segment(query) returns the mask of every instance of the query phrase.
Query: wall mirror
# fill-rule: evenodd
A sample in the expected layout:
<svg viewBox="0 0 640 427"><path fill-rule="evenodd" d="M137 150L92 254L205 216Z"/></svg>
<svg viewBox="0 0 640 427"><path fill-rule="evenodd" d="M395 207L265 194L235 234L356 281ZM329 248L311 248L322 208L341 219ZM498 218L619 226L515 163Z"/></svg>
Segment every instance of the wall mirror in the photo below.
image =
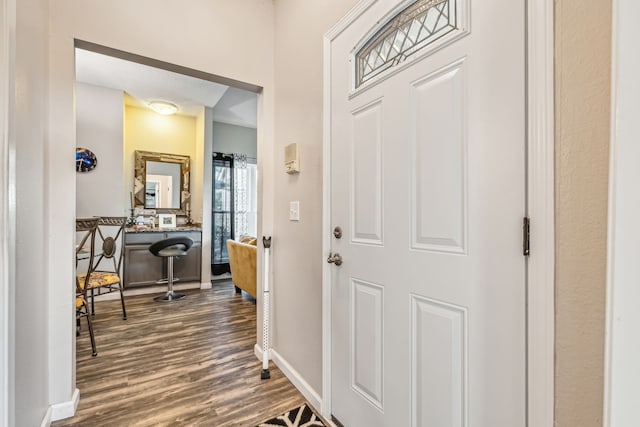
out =
<svg viewBox="0 0 640 427"><path fill-rule="evenodd" d="M190 209L190 157L187 156L143 151L135 150L134 180L134 207L149 209L155 209L157 213L172 213L180 215L186 215Z"/></svg>

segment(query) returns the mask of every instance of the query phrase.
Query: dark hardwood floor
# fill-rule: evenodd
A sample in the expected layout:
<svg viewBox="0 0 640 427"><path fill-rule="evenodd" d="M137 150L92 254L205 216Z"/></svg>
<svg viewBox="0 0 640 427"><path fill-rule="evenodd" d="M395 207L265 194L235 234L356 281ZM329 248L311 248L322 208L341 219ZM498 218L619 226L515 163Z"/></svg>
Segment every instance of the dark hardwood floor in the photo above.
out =
<svg viewBox="0 0 640 427"><path fill-rule="evenodd" d="M255 301L246 294L236 296L232 283L213 284L213 289L185 291L188 295L184 300L168 303L155 302L149 295L126 298L128 320L123 321L119 300L97 302L94 323L98 357L92 357L86 322L83 318L81 335L77 339L77 386L80 390L80 403L75 417L55 422L51 426L252 426L304 403L304 398L274 365L270 364L271 380L260 380L261 363L254 355L256 336Z"/></svg>

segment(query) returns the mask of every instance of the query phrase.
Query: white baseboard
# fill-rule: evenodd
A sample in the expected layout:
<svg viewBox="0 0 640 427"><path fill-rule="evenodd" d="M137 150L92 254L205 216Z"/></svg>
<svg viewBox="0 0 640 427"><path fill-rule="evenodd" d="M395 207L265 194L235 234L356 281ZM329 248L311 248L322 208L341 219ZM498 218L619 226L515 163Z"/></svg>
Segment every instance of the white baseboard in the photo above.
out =
<svg viewBox="0 0 640 427"><path fill-rule="evenodd" d="M314 408L318 411L322 408L322 399L318 394L302 377L277 351L271 349L270 351L271 359L285 375L302 394Z"/></svg>
<svg viewBox="0 0 640 427"><path fill-rule="evenodd" d="M284 374L301 393L318 412L322 406L322 399L318 394L302 377L279 353L272 348L269 353L270 359ZM262 362L262 350L257 343L254 347L254 351L258 359Z"/></svg>
<svg viewBox="0 0 640 427"><path fill-rule="evenodd" d="M72 417L75 415L79 402L79 389L76 388L73 393L71 400L51 405L50 407L51 417L51 421L55 421Z"/></svg>
<svg viewBox="0 0 640 427"><path fill-rule="evenodd" d="M254 353L256 356L258 360L262 361L262 348L256 343L254 346Z"/></svg>
<svg viewBox="0 0 640 427"><path fill-rule="evenodd" d="M207 281L209 282L202 282L200 286L200 289L210 289L212 288L212 284L211 281Z"/></svg>
<svg viewBox="0 0 640 427"><path fill-rule="evenodd" d="M51 411L51 406L49 406L41 423L40 427L50 427L52 421L51 419L51 415L52 409Z"/></svg>

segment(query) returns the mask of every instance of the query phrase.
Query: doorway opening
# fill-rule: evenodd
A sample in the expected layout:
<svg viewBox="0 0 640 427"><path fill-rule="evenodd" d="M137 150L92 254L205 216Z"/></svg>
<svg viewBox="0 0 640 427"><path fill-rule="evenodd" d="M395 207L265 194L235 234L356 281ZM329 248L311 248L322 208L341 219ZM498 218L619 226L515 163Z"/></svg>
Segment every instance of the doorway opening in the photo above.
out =
<svg viewBox="0 0 640 427"><path fill-rule="evenodd" d="M218 128L242 130L253 135L253 151L247 152L231 138L226 138L225 152L235 154L240 162L246 163L245 172L237 173L236 182L244 180L245 184L235 189L236 193L244 192L250 199L236 210L236 228L257 237L260 213L257 207L262 193L256 180L259 161L257 154L258 105L261 100L261 87L82 41L76 40L76 141L78 147L89 147L96 156L97 164L90 172L76 175L76 216L127 216L127 226L150 235L169 235L174 231L198 235L188 255L176 260L173 271L177 276L181 270L183 280L176 284L177 289L207 289L212 287L211 262L215 232L212 214L215 200L213 155ZM155 284L167 272L148 254L148 248L127 240L125 234L123 270L121 274L125 297L166 291L166 285ZM161 163L164 154L189 158L188 172L173 177L163 174L161 167L151 170L152 163ZM169 117L149 110L152 101L168 102L177 108L177 114ZM140 176L135 152L155 153L154 160L145 163L146 176ZM158 217L161 213L176 216L175 229L159 228ZM98 297L98 301L119 298L115 293ZM256 310L255 295L252 296L254 315ZM96 336L99 355L100 351L100 337ZM166 200L173 204L163 205L160 200Z"/></svg>

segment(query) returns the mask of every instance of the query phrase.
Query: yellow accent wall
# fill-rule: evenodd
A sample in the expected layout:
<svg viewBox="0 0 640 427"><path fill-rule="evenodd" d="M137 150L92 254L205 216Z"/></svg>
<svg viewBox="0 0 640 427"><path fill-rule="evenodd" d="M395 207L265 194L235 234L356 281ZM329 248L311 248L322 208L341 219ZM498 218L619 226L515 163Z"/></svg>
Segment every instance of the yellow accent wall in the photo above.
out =
<svg viewBox="0 0 640 427"><path fill-rule="evenodd" d="M133 188L134 166L134 151L139 150L150 151L171 154L186 155L191 158L191 171L202 170L195 167L195 159L200 158L196 156L197 136L196 118L187 116L177 115L165 116L148 109L130 106L126 105L124 117L124 177L126 196ZM194 176L192 172L190 187L192 191L192 205L202 206L202 192L194 193Z"/></svg>

